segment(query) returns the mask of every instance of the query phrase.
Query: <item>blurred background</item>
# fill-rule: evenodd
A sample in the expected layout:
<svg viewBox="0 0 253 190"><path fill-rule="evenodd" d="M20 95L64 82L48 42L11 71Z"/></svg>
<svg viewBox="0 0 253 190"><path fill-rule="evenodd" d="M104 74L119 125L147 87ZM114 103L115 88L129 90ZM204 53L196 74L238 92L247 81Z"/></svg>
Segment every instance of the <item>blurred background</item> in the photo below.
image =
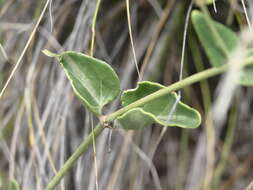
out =
<svg viewBox="0 0 253 190"><path fill-rule="evenodd" d="M24 190L44 189L49 181L79 145L91 131L89 114L74 95L73 91L60 65L54 60L45 56L41 51L46 49L59 53L65 50L72 50L89 54L91 35L91 25L97 1L85 0L53 0L48 2L45 13L41 16L47 0L0 0L0 40L1 44L0 65L0 84L1 90L19 59L22 59L13 77L0 100L0 190L6 190L9 179L15 179ZM198 190L203 189L232 190L247 189L253 178L253 143L252 139L253 129L253 88L239 87L235 90L225 118L220 125L211 127L206 124L207 115L217 98L217 87L222 88L222 77L218 76L182 89L182 101L197 109L202 115L202 125L197 129L185 129L170 127L165 129L157 124L140 131L130 131L112 130L111 143L107 141L111 130L106 129L96 142L99 188L105 190ZM183 37L187 14L192 1L184 0L130 0L131 25L138 67L143 70L143 79L158 82L168 86L179 79ZM95 51L94 56L111 64L119 76L122 90L134 88L138 79L129 36L126 6L126 1L102 0L97 17ZM250 18L253 14L253 1L245 1L245 8L241 0L216 0L217 13L211 3L208 8L213 18L239 33L247 24L245 9ZM92 147L87 154L81 157L76 165L56 189L62 190L96 190L93 152ZM193 29L191 22L189 21L185 51L185 56L183 78L211 67ZM118 100L106 107L105 113L110 113L121 107ZM37 22L39 25L23 57L21 56ZM38 23L40 15L43 19ZM206 145L213 145L213 149ZM194 4L192 10L197 8Z"/></svg>

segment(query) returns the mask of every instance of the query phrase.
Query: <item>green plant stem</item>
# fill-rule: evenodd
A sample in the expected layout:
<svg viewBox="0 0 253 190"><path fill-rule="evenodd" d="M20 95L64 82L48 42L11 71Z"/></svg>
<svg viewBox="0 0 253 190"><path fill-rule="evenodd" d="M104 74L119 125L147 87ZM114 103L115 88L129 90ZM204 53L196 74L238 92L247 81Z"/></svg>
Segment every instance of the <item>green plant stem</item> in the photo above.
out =
<svg viewBox="0 0 253 190"><path fill-rule="evenodd" d="M191 34L191 36L189 39L189 44L191 52L193 59L193 61L195 65L196 70L198 73L204 70L204 66L200 52L200 50L198 46L197 45L197 41L194 36L194 35ZM204 112L207 114L208 113L211 106L211 94L209 85L207 80L202 80L200 83L200 87L203 99Z"/></svg>
<svg viewBox="0 0 253 190"><path fill-rule="evenodd" d="M86 152L92 142L93 138L93 134L95 138L100 135L104 128L99 124L94 128L93 133L94 134L90 133L89 135L79 146L76 150L71 156L65 163L64 165L57 173L52 179L45 189L46 190L52 190L59 184L61 180L66 174L73 166L81 155Z"/></svg>
<svg viewBox="0 0 253 190"><path fill-rule="evenodd" d="M92 25L91 29L92 31L91 44L90 55L93 56L94 52L95 39L96 33L96 23L97 17L101 2L101 0L97 0L95 11L92 21Z"/></svg>
<svg viewBox="0 0 253 190"><path fill-rule="evenodd" d="M204 79L209 78L213 76L217 75L224 72L228 69L228 65L222 65L224 66L212 68L193 75L171 85L166 88L156 91L156 92L144 97L144 98L138 100L133 103L128 105L128 106L122 108L115 112L111 114L106 117L108 122L110 122L117 118L119 116L125 113L131 109L142 106L143 105L148 102L157 98L165 95L173 91L175 91L184 87L200 81Z"/></svg>
<svg viewBox="0 0 253 190"><path fill-rule="evenodd" d="M229 69L229 65L226 65L228 64L218 67L211 68L188 77L165 88L157 91L123 108L122 108L115 112L107 116L105 116L105 121L103 122L111 122L117 118L119 116L125 113L131 109L141 106L150 101L172 92L187 86L198 82L203 80L217 75L223 73ZM52 190L58 185L60 181L73 166L79 157L86 152L92 142L93 135L92 132L76 150L69 159L68 159L64 165L52 179L47 186L45 190ZM94 130L94 137L96 138L103 131L104 127L100 124L98 124ZM249 65L253 63L253 57L249 57L245 62L244 66Z"/></svg>

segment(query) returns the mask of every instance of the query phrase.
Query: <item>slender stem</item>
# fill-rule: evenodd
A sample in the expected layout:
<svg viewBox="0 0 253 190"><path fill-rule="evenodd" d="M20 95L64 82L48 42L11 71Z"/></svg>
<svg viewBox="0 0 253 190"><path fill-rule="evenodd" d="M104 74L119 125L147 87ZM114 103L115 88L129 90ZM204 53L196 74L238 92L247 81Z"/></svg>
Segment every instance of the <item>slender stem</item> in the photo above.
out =
<svg viewBox="0 0 253 190"><path fill-rule="evenodd" d="M94 134L91 133L79 146L76 150L71 156L65 163L64 165L52 179L45 189L46 190L53 190L60 182L60 181L73 166L81 155L86 152L92 142L93 136L93 134L95 138L100 135L104 128L99 124L95 127L95 128L93 132Z"/></svg>
<svg viewBox="0 0 253 190"><path fill-rule="evenodd" d="M145 97L140 99L129 105L107 116L105 116L105 121L103 122L110 122L114 120L119 116L125 113L131 109L141 106L146 103L169 93L198 82L203 80L217 75L223 73L229 69L229 64L228 66L227 64L222 66L208 69L190 76L165 88L157 91ZM60 181L73 166L76 162L79 157L86 152L92 142L93 136L92 132L76 150L59 171L53 178L48 185L45 190L52 190L58 185ZM94 130L94 137L96 138L103 131L104 127L100 124L98 124ZM249 57L245 62L244 66L251 65L253 62L253 57Z"/></svg>
<svg viewBox="0 0 253 190"><path fill-rule="evenodd" d="M92 22L92 26L91 30L92 30L91 46L90 51L90 55L93 56L94 52L95 41L96 31L96 23L97 17L101 2L101 0L97 0L95 11Z"/></svg>
<svg viewBox="0 0 253 190"><path fill-rule="evenodd" d="M36 23L33 30L32 31L27 42L26 43L24 48L17 62L13 68L9 76L2 89L0 93L0 99L2 98L4 93L12 79L18 68L21 63L22 60L34 37L38 28L40 23L44 16L50 1L48 0L47 0L41 14L40 15L37 22Z"/></svg>
<svg viewBox="0 0 253 190"><path fill-rule="evenodd" d="M95 139L94 127L94 123L91 111L89 114L90 114L91 125L92 129L92 138L93 154L94 164L95 174L96 190L100 189L99 188L98 183L98 170L97 166L96 151L96 146L95 141L96 137Z"/></svg>
<svg viewBox="0 0 253 190"><path fill-rule="evenodd" d="M126 0L126 5L127 15L128 27L130 40L132 48L133 55L134 57L134 61L135 65L139 80L141 79L140 71L139 71L137 59L136 54L133 37L132 32L131 22L130 9L129 0Z"/></svg>
<svg viewBox="0 0 253 190"><path fill-rule="evenodd" d="M92 26L92 34L91 45L90 54L92 58L94 54L94 47L96 35L96 23L97 17L101 2L101 0L97 0L96 5L95 12L93 17ZM97 166L96 151L95 138L95 134L92 115L90 112L91 123L92 129L91 135L92 133L92 139L93 151L94 157L93 155L94 161L95 175L96 181L96 190L98 190L99 189L98 184L98 171ZM99 134L103 131L101 129L101 132ZM100 128L102 128L101 126ZM85 149L87 149L86 147Z"/></svg>

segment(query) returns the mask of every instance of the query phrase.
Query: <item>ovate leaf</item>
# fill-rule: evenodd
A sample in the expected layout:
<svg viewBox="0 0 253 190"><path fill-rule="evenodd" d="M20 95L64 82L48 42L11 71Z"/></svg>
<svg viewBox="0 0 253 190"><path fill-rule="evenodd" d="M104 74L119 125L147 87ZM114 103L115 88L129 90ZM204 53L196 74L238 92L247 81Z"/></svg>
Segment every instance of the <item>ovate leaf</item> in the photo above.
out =
<svg viewBox="0 0 253 190"><path fill-rule="evenodd" d="M140 107L129 110L129 111L117 118L117 123L119 127L126 129L140 129L153 123L157 123L164 126L176 126L186 128L195 128L199 126L201 122L201 118L199 113L195 110L184 104L180 101L175 93L170 93L165 95L148 102ZM123 106L126 106L140 99L165 87L157 83L156 83L146 81L138 83L138 88L130 90L124 92L121 99Z"/></svg>
<svg viewBox="0 0 253 190"><path fill-rule="evenodd" d="M209 18L199 11L195 10L192 13L192 19L193 25L200 41L207 55L212 66L218 67L219 66L226 64L227 58L222 51L218 44L217 39L208 24L208 20ZM235 32L234 32L230 29L224 25L213 20L211 20L211 22L217 31L218 36L219 34L219 39L223 41L223 43L228 51L228 53L233 53L239 42L239 40ZM252 86L253 84L253 66L246 66L241 73L240 84L246 86ZM251 50L249 54L247 55L253 55L253 51Z"/></svg>
<svg viewBox="0 0 253 190"><path fill-rule="evenodd" d="M118 96L120 88L120 83L118 78L116 74L112 68L105 62L86 55L85 54L69 51L64 52L58 55L50 52L44 49L45 54L51 57L56 57L60 63L62 65L67 76L70 81L75 93L80 99L84 106L97 115L101 115L103 106L107 104L113 100Z"/></svg>
<svg viewBox="0 0 253 190"><path fill-rule="evenodd" d="M217 40L215 36L210 28L208 24L208 20L206 20L210 18L206 17L202 12L195 10L192 13L192 19L193 25L200 41L202 45L203 46L212 66L220 66L226 63L226 57L218 45ZM231 52L235 49L237 45L239 40L236 34L231 30L227 27L222 24L213 20L210 22L212 22L218 33L218 34L225 45L229 52Z"/></svg>

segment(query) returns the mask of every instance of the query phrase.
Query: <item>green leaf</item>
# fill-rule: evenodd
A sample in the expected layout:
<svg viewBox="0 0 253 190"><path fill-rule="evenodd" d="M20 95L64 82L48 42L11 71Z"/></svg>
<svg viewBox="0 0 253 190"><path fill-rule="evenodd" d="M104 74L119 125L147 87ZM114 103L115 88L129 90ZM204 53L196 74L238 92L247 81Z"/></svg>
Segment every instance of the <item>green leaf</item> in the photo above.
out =
<svg viewBox="0 0 253 190"><path fill-rule="evenodd" d="M47 50L45 50L42 52L51 57L56 57L63 67L65 72L67 76L70 81L75 93L80 99L84 106L97 115L101 115L103 106L114 100L118 96L120 88L120 83L118 78L116 74L112 68L106 63L102 61L86 55L79 53L71 51L67 51L60 54L56 54L52 53Z"/></svg>
<svg viewBox="0 0 253 190"><path fill-rule="evenodd" d="M152 114L150 114L142 109L140 108L134 108L129 111L121 116L117 118L116 122L116 126L118 126L121 128L129 130L143 129L143 128L156 122Z"/></svg>
<svg viewBox="0 0 253 190"><path fill-rule="evenodd" d="M195 110L184 104L180 101L177 101L178 97L175 93L170 93L149 102L140 107L129 110L129 111L117 118L116 124L121 128L128 129L141 129L148 125L155 123L165 126L176 126L186 128L195 128L199 126L201 122L201 118L199 113ZM138 82L138 88L130 90L124 92L121 99L122 101L122 105L126 106L152 93L166 87L157 83L149 82L150 81Z"/></svg>
<svg viewBox="0 0 253 190"><path fill-rule="evenodd" d="M20 186L19 185L16 181L17 180L12 180L10 185L10 189L13 190L20 190Z"/></svg>
<svg viewBox="0 0 253 190"><path fill-rule="evenodd" d="M250 66L246 66L241 74L240 79L240 84L246 86L253 86L253 65L248 65ZM251 57L249 56L253 57L253 49L249 49L247 55L247 57Z"/></svg>
<svg viewBox="0 0 253 190"><path fill-rule="evenodd" d="M253 65L249 65L251 66L246 66L243 71L240 78L240 84L244 86L253 86Z"/></svg>
<svg viewBox="0 0 253 190"><path fill-rule="evenodd" d="M207 55L212 66L218 67L226 63L227 58L222 52L220 48L217 43L217 40L209 27L207 17L202 13L200 11L194 10L192 13L192 19L193 25L195 29L199 39ZM233 51L237 46L239 42L239 40L235 32L234 32L224 25L213 20L211 20L218 33L218 34L226 47L229 53L232 53ZM248 86L252 86L253 84L253 66L248 66L243 69L243 70L241 74L240 83L241 85ZM249 54L249 55L253 55L253 51L251 50Z"/></svg>
<svg viewBox="0 0 253 190"><path fill-rule="evenodd" d="M4 4L6 0L0 0L0 5L2 6Z"/></svg>
<svg viewBox="0 0 253 190"><path fill-rule="evenodd" d="M224 64L226 60L226 58L217 44L217 40L209 27L208 22L209 18L199 11L195 10L192 13L192 19L193 25L200 41L202 45L203 46L212 66L220 66ZM222 24L212 20L212 22L221 38L223 41L229 52L232 52L236 47L239 41L238 37L237 37L236 33L235 33L227 27Z"/></svg>

